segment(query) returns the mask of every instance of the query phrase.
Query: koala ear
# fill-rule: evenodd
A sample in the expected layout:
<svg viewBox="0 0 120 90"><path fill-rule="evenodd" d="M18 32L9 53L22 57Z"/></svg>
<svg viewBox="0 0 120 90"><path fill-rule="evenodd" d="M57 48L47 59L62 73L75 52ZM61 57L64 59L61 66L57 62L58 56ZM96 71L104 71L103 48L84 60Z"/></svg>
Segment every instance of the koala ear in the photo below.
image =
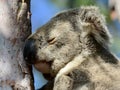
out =
<svg viewBox="0 0 120 90"><path fill-rule="evenodd" d="M82 37L84 37L89 34L93 36L98 43L105 47L108 47L109 42L110 44L110 39L111 37L106 26L105 20L103 16L102 14L101 16L99 9L97 7L93 6L89 7L81 7L79 15L80 15L80 18L82 23L81 23L83 27L82 32Z"/></svg>

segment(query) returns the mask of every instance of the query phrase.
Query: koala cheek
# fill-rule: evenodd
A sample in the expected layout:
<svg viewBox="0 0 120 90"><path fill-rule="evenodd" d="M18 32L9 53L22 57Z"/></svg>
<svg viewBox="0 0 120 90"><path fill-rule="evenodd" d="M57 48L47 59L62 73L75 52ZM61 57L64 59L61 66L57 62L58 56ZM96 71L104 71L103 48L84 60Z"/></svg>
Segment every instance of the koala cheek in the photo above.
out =
<svg viewBox="0 0 120 90"><path fill-rule="evenodd" d="M38 62L40 63L35 63L34 66L36 69L44 74L46 74L50 73L50 65L48 63L44 62Z"/></svg>

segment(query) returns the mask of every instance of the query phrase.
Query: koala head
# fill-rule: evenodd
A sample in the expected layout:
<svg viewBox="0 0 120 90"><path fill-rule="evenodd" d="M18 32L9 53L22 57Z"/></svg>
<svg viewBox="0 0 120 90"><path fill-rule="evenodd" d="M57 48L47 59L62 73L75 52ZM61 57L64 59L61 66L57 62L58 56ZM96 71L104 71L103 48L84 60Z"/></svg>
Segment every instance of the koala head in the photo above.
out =
<svg viewBox="0 0 120 90"><path fill-rule="evenodd" d="M107 29L104 21L104 17L100 14L98 9L95 7L81 7L81 8L69 10L62 12L58 14L54 17L46 24L39 28L34 34L30 35L26 41L24 49L24 57L26 62L30 64L32 64L40 71L45 75L49 75L48 74L52 77L55 77L59 70L64 67L67 63L73 60L76 56L81 55L84 51L84 53L91 54L97 51L97 47L96 42L105 48L109 47L108 46L109 40L109 34L107 31Z"/></svg>

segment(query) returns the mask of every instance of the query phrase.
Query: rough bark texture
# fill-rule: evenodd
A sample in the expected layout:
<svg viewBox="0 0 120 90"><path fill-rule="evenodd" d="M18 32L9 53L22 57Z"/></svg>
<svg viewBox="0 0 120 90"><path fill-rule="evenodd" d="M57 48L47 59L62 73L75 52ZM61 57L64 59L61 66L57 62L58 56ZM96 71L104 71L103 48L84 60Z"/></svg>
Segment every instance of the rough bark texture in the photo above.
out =
<svg viewBox="0 0 120 90"><path fill-rule="evenodd" d="M31 73L31 67L28 68L28 67L25 63L23 59L23 55L22 52L24 45L25 40L31 32L30 13L30 0L0 0L0 37L0 90L33 90L33 81Z"/></svg>

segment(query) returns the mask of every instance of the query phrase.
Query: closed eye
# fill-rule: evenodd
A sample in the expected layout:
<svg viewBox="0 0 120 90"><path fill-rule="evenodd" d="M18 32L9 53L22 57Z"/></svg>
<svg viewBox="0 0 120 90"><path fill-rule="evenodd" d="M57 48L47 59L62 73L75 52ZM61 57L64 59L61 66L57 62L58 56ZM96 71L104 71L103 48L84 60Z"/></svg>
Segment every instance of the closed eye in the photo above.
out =
<svg viewBox="0 0 120 90"><path fill-rule="evenodd" d="M55 37L50 39L47 41L49 44L54 44L56 42L56 38Z"/></svg>

